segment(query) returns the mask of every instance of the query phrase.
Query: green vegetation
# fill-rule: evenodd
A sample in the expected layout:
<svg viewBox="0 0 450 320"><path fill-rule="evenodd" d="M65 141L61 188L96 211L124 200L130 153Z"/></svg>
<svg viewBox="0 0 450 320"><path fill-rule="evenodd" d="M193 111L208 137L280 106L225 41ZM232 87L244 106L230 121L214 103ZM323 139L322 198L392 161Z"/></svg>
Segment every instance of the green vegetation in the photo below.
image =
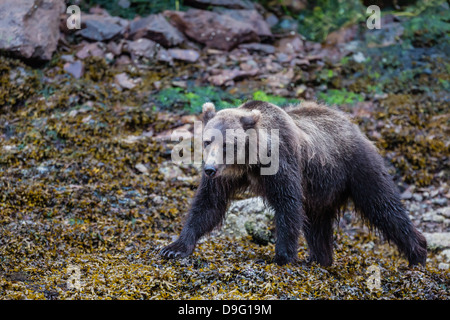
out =
<svg viewBox="0 0 450 320"><path fill-rule="evenodd" d="M181 109L189 113L196 114L201 113L201 106L206 102L213 102L218 110L226 108L235 107L250 99L270 102L271 103L282 106L292 103L298 103L298 99L291 99L279 96L270 95L260 90L256 91L250 96L241 95L237 97L219 88L210 86L199 87L195 86L186 89L178 87L174 87L163 89L156 95L156 104L163 109L168 109L173 110L177 108Z"/></svg>
<svg viewBox="0 0 450 320"><path fill-rule="evenodd" d="M402 37L404 39L415 46L429 46L440 43L446 38L448 42L450 27L450 10L446 10L439 4L443 4L446 1L426 1L424 2L418 1L422 4L418 7L407 8L410 9L405 12L405 15L411 15L412 18L403 23L405 31Z"/></svg>
<svg viewBox="0 0 450 320"><path fill-rule="evenodd" d="M284 97L271 95L259 90L253 93L253 100L258 100L272 103L279 106L283 106L289 104L295 104L299 102L299 100L297 99L289 99Z"/></svg>
<svg viewBox="0 0 450 320"><path fill-rule="evenodd" d="M314 7L301 12L298 16L299 27L298 31L308 39L314 41L323 41L330 32L338 29L342 26L346 24L362 21L365 17L365 7L360 0L319 0L314 2Z"/></svg>
<svg viewBox="0 0 450 320"><path fill-rule="evenodd" d="M331 89L325 92L319 92L318 95L319 100L321 100L330 105L334 105L353 104L357 102L360 102L364 100L363 96L360 94L348 91L345 89L339 90L335 89Z"/></svg>
<svg viewBox="0 0 450 320"><path fill-rule="evenodd" d="M200 87L195 86L187 89L185 89L178 87L167 88L160 91L157 95L157 104L163 109L169 109L180 108L190 113L200 113L202 105L206 102L213 102L216 106L217 109L221 109L236 106L242 103L241 101L225 91L215 87L210 86Z"/></svg>

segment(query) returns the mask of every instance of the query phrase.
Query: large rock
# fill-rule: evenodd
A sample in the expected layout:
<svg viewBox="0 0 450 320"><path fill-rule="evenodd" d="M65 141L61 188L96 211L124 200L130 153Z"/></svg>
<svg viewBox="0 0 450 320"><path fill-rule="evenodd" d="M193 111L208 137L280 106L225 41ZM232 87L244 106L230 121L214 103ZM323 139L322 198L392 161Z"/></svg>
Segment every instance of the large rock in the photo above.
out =
<svg viewBox="0 0 450 320"><path fill-rule="evenodd" d="M210 48L212 48L229 51L241 43L252 42L260 42L262 37L269 37L272 35L269 27L260 14L254 10L226 10L219 12L214 12L196 9L190 9L186 12L172 11L165 11L165 15L183 32L190 38L205 45Z"/></svg>
<svg viewBox="0 0 450 320"><path fill-rule="evenodd" d="M90 40L101 41L109 40L124 33L128 26L128 21L119 17L115 17L103 14L83 14L81 17L82 29L80 33L83 37Z"/></svg>
<svg viewBox="0 0 450 320"><path fill-rule="evenodd" d="M435 233L424 233L424 235L427 241L428 247L434 249L441 249L450 248L450 232L437 232Z"/></svg>
<svg viewBox="0 0 450 320"><path fill-rule="evenodd" d="M215 11L223 15L226 15L238 21L244 22L250 25L258 36L263 39L264 38L272 37L271 29L269 25L258 11L254 10L233 10L229 9L225 10L219 9Z"/></svg>
<svg viewBox="0 0 450 320"><path fill-rule="evenodd" d="M254 239L256 234L257 235L269 233L269 229L270 223L274 216L274 212L264 204L262 198L257 197L235 201L232 202L227 212L222 232L226 235L239 238L251 235Z"/></svg>
<svg viewBox="0 0 450 320"><path fill-rule="evenodd" d="M258 69L254 68L247 70L242 70L238 68L234 68L232 69L225 69L218 71L218 73L214 72L214 74L208 77L208 81L214 85L219 86L223 85L230 81L241 78L249 76L254 76L258 73Z"/></svg>
<svg viewBox="0 0 450 320"><path fill-rule="evenodd" d="M135 40L141 38L147 38L157 42L166 47L171 47L176 46L184 42L185 39L182 33L168 22L165 17L161 14L156 14L143 18L133 21L130 25L130 29L129 33L131 38Z"/></svg>
<svg viewBox="0 0 450 320"><path fill-rule="evenodd" d="M60 19L60 15L64 10L64 0L44 0L35 7L35 0L24 0L8 1L2 0L0 3L0 51L5 51L26 59L50 60L54 51L56 50L60 34L59 27Z"/></svg>
<svg viewBox="0 0 450 320"><path fill-rule="evenodd" d="M154 58L158 51L157 43L151 40L144 38L133 41L128 41L125 45L125 49L133 56L144 57L150 59Z"/></svg>

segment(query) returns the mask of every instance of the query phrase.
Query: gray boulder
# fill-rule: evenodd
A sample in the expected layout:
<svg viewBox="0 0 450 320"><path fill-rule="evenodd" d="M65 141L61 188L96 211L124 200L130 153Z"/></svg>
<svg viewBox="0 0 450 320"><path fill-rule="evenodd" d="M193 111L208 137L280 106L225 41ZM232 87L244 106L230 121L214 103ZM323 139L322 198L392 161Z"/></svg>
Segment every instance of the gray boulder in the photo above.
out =
<svg viewBox="0 0 450 320"><path fill-rule="evenodd" d="M143 38L133 41L128 41L124 46L125 50L127 50L134 58L134 56L143 57L150 59L154 58L156 55L158 51L158 47L157 43L151 40L144 38Z"/></svg>
<svg viewBox="0 0 450 320"><path fill-rule="evenodd" d="M60 15L64 10L64 0L43 0L39 3L33 0L17 0L15 1L0 1L0 51L4 51L25 59L50 60L57 47L58 42L60 35L59 27L60 21Z"/></svg>
<svg viewBox="0 0 450 320"><path fill-rule="evenodd" d="M273 239L269 228L275 213L269 208L267 208L261 197L254 197L249 199L234 201L232 202L227 212L226 217L222 231L223 234L239 238L249 235L252 237L255 242L262 244L266 244Z"/></svg>
<svg viewBox="0 0 450 320"><path fill-rule="evenodd" d="M165 47L171 47L179 45L185 41L184 35L168 22L165 17L161 14L155 14L147 17L136 20L130 23L130 29L129 34L130 38L135 40L141 38L147 38L154 41L159 43Z"/></svg>
<svg viewBox="0 0 450 320"><path fill-rule="evenodd" d="M190 9L186 12L172 11L165 11L164 15L168 17L173 24L187 36L195 41L206 45L206 47L228 51L242 43L255 42L260 42L261 38L272 36L270 28L261 15L255 10L226 10L219 12L214 12L196 9Z"/></svg>
<svg viewBox="0 0 450 320"><path fill-rule="evenodd" d="M438 249L442 250L443 249L450 248L450 232L437 232L435 233L424 233L425 239L426 237L428 247L432 249Z"/></svg>
<svg viewBox="0 0 450 320"><path fill-rule="evenodd" d="M83 14L81 17L82 30L79 32L81 36L87 39L97 41L102 41L109 40L124 33L129 25L128 21L119 17L115 17L107 15L101 14Z"/></svg>

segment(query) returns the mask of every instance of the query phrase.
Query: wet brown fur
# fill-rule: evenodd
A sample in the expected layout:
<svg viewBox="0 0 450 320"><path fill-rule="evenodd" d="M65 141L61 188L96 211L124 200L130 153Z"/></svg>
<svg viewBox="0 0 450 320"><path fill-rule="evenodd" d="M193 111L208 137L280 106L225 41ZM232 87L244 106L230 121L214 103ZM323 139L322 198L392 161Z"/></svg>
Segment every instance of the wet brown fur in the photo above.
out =
<svg viewBox="0 0 450 320"><path fill-rule="evenodd" d="M275 211L277 238L275 253L275 263L282 264L293 262L297 256L298 238L302 229L307 241L311 260L327 266L332 264L333 223L340 209L351 199L358 213L373 227L377 228L386 239L396 245L409 261L410 265L425 264L427 251L425 238L412 224L400 200L399 194L384 165L383 160L373 145L361 132L358 127L350 122L343 112L311 102L282 109L272 104L259 101L250 101L235 109L226 109L216 113L212 105L204 108L204 122L221 126L222 130L250 124L253 128L279 129L280 141L279 171L274 175L264 176L259 174L259 165L227 165L222 175L212 178L203 175L186 222L178 240L163 249L160 254L167 257L184 257L192 252L198 239L215 228L223 221L228 204L235 194L248 189L264 198ZM250 121L256 115L257 121Z"/></svg>

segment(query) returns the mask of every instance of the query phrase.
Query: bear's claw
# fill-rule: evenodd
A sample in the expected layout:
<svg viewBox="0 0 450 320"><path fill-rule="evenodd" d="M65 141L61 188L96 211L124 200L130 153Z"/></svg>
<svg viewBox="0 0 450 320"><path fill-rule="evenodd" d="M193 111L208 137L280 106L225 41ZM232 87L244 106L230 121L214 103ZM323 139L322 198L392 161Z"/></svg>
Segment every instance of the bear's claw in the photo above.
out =
<svg viewBox="0 0 450 320"><path fill-rule="evenodd" d="M184 244L176 242L173 243L165 247L160 250L159 255L169 259L173 259L182 258L186 257L191 254L192 250L189 250Z"/></svg>

